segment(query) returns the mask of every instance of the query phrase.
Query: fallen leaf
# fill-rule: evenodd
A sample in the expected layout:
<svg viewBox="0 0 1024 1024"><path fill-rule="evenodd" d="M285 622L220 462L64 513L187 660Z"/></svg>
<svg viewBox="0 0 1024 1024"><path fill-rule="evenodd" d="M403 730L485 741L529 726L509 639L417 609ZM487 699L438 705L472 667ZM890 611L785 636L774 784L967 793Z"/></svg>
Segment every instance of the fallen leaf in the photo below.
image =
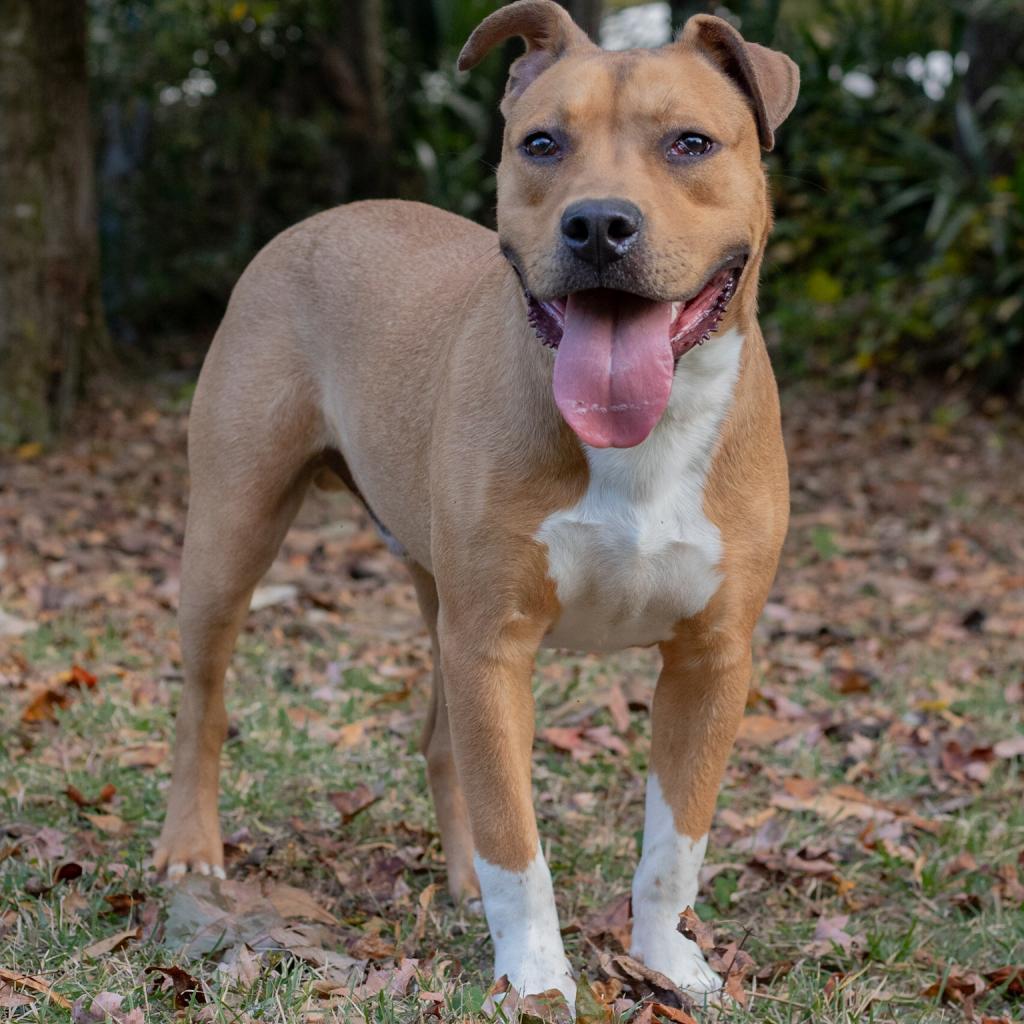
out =
<svg viewBox="0 0 1024 1024"><path fill-rule="evenodd" d="M0 609L0 637L10 638L23 636L37 629L37 624L14 616Z"/></svg>
<svg viewBox="0 0 1024 1024"><path fill-rule="evenodd" d="M684 937L696 943L702 952L706 953L715 946L713 926L709 923L703 922L692 907L687 907L680 914L677 929Z"/></svg>
<svg viewBox="0 0 1024 1024"><path fill-rule="evenodd" d="M283 918L311 920L330 925L337 924L339 920L328 911L308 892L293 886L282 884L274 884L264 890L264 895Z"/></svg>
<svg viewBox="0 0 1024 1024"><path fill-rule="evenodd" d="M257 982L262 973L262 959L246 943L240 943L229 950L222 958L217 968L219 974L223 977L237 983L244 988L250 987Z"/></svg>
<svg viewBox="0 0 1024 1024"><path fill-rule="evenodd" d="M284 918L269 900L264 897L258 885L220 880L207 876L189 875L173 887L168 901L164 945L168 950L181 951L186 957L199 957L216 949L246 943L253 947L266 942L271 930L284 925Z"/></svg>
<svg viewBox="0 0 1024 1024"><path fill-rule="evenodd" d="M3 982L0 982L0 1008L9 1009L13 1009L32 1004L33 1000L31 996L20 994L12 987Z"/></svg>
<svg viewBox="0 0 1024 1024"><path fill-rule="evenodd" d="M992 751L997 758L1004 759L1009 759L1017 757L1024 757L1024 734L997 741L993 746Z"/></svg>
<svg viewBox="0 0 1024 1024"><path fill-rule="evenodd" d="M396 948L393 942L378 934L360 935L350 946L349 950L353 957L371 960L384 960L394 957L396 953Z"/></svg>
<svg viewBox="0 0 1024 1024"><path fill-rule="evenodd" d="M863 945L864 939L863 935L850 935L845 929L849 921L849 915L838 915L831 917L822 916L818 919L812 941L803 947L803 951L813 956L820 957L833 952L837 946L846 955Z"/></svg>
<svg viewBox="0 0 1024 1024"><path fill-rule="evenodd" d="M578 983L575 1001L576 1020L578 1024L609 1024L615 1018L610 1005L600 997L591 985L585 973L580 976Z"/></svg>
<svg viewBox="0 0 1024 1024"><path fill-rule="evenodd" d="M168 967L154 966L148 966L145 970L146 975L159 974L169 982L173 990L175 1008L181 1010L186 1009L193 1005L207 1003L207 998L200 981L178 966L174 965Z"/></svg>
<svg viewBox="0 0 1024 1024"><path fill-rule="evenodd" d="M169 758L169 747L167 743L160 742L138 745L122 749L117 754L118 764L122 767L155 767L164 763Z"/></svg>
<svg viewBox="0 0 1024 1024"><path fill-rule="evenodd" d="M651 1004L652 1013L654 1017L666 1021L674 1022L674 1024L698 1024L697 1020L691 1015L683 1010L675 1008L656 1001Z"/></svg>
<svg viewBox="0 0 1024 1024"><path fill-rule="evenodd" d="M81 952L82 956L93 959L105 956L119 948L131 940L138 938L139 932L138 927L122 931L84 947Z"/></svg>
<svg viewBox="0 0 1024 1024"><path fill-rule="evenodd" d="M717 946L707 952L708 965L723 978L723 986L726 994L742 1006L746 1006L748 999L745 980L757 970L756 965L752 957L737 942L733 941L723 946Z"/></svg>
<svg viewBox="0 0 1024 1024"><path fill-rule="evenodd" d="M973 1003L977 996L984 992L986 988L985 980L977 973L952 964L938 980L920 992L926 998L938 998L943 1002L965 1005L965 1012L973 1007Z"/></svg>
<svg viewBox="0 0 1024 1024"><path fill-rule="evenodd" d="M629 949L632 931L631 896L627 892L615 898L610 902L587 917L581 926L584 932L592 941L599 941L604 937L608 937L624 951Z"/></svg>
<svg viewBox="0 0 1024 1024"><path fill-rule="evenodd" d="M1024 966L1019 965L1015 966L1005 966L985 973L985 977L989 983L990 988L997 989L1003 991L1008 995L1016 997L1024 997Z"/></svg>
<svg viewBox="0 0 1024 1024"><path fill-rule="evenodd" d="M116 787L109 783L103 786L96 798L90 799L84 796L78 788L72 785L68 785L64 791L66 796L79 807L94 807L110 801L116 793Z"/></svg>
<svg viewBox="0 0 1024 1024"><path fill-rule="evenodd" d="M742 719L736 742L745 746L768 747L801 731L805 726L797 722L780 720L768 715L748 714Z"/></svg>
<svg viewBox="0 0 1024 1024"><path fill-rule="evenodd" d="M870 693L878 678L865 669L852 667L838 667L832 671L832 685L839 693L847 695Z"/></svg>
<svg viewBox="0 0 1024 1024"><path fill-rule="evenodd" d="M437 883L429 883L418 897L418 910L414 928L407 945L407 949L413 950L424 939L425 935L430 905L439 887Z"/></svg>
<svg viewBox="0 0 1024 1024"><path fill-rule="evenodd" d="M109 835L118 836L123 835L126 831L126 824L118 815L110 813L91 814L87 813L82 816L87 819L95 828Z"/></svg>
<svg viewBox="0 0 1024 1024"><path fill-rule="evenodd" d="M50 1001L65 1009L70 1009L72 1005L70 1001L55 991L52 985L44 979L12 970L0 967L0 980L16 990L31 991L44 996Z"/></svg>
<svg viewBox="0 0 1024 1024"><path fill-rule="evenodd" d="M142 1009L137 1007L129 1011L121 1011L121 1005L125 997L113 992L104 991L99 993L90 1001L84 996L77 999L71 1009L71 1024L106 1024L111 1021L115 1024L146 1024Z"/></svg>
<svg viewBox="0 0 1024 1024"><path fill-rule="evenodd" d="M341 815L343 824L348 824L360 813L378 801L380 797L367 784L361 783L351 790L328 793L328 799Z"/></svg>
<svg viewBox="0 0 1024 1024"><path fill-rule="evenodd" d="M111 907L110 913L120 915L127 915L137 906L146 900L145 894L137 890L129 892L121 892L105 895L104 899Z"/></svg>

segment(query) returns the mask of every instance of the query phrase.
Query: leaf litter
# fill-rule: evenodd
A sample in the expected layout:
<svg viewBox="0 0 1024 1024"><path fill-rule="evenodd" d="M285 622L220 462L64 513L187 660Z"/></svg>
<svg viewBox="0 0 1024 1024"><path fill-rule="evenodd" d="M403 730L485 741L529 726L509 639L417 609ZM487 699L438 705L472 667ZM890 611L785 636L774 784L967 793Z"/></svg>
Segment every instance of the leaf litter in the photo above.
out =
<svg viewBox="0 0 1024 1024"><path fill-rule="evenodd" d="M904 887L948 913L1014 912L1024 904L1023 861L1011 841L999 861L955 847L941 857L948 888L936 890L928 852L972 807L1006 799L1024 757L1024 539L1015 510L1024 505L1024 440L1014 422L981 412L947 430L930 417L927 397L897 402L795 391L784 398L794 498L792 527L779 579L760 625L749 711L728 773L701 890L707 953L736 998L754 1009L777 981L810 962L849 980L833 984L829 998L858 984L883 886ZM103 878L102 907L123 920L113 935L79 935L82 962L103 963L105 942L118 958L133 958L152 941L196 984L185 993L254 984L284 958L306 965L325 1007L357 1005L384 992L440 1013L465 968L437 957L462 934L482 936L482 922L455 914L445 893L437 834L395 824L409 798L380 775L323 790L317 816L335 825L282 818L269 835L240 835L229 851L232 879L218 893L207 878L164 892L95 867L124 845L149 841L155 823L133 807L132 786L167 773L168 736L126 726L92 751L61 724L106 702L163 712L181 678L173 622L185 494L184 419L180 412L104 404L68 447L18 460L10 469L0 507L0 527L12 540L0 585L0 656L0 693L15 727L14 762L62 773L51 794L16 789L18 807L43 797L67 806L50 824L3 823L0 861L36 871L38 907L64 898L69 913ZM371 757L377 743L406 742L423 713L429 656L410 585L360 510L316 497L288 539L260 594L251 632L272 637L281 691L302 695L287 708L294 727L343 756ZM630 860L642 790L652 662L641 654L616 659L542 658L538 673L537 777L546 832L565 820L583 863L558 889L592 885L595 896L567 929L574 961L589 972L580 1019L685 1020L706 1017L628 955L631 918L626 883L602 881L601 858ZM1020 997L1020 972L991 948L962 966L913 960L933 977L901 992L998 1021ZM74 616L88 635L39 660L40 640ZM40 989L1 976L0 1000L42 999L57 989L34 970ZM780 912L805 919L802 935L784 943L772 937ZM95 996L78 1014L133 1014ZM368 688L351 721L339 716L355 685ZM116 632L122 652L111 656L98 638ZM470 959L486 970L487 943L477 942ZM311 642L329 654L317 665L303 655ZM985 713L971 700L983 692L994 707ZM289 864L315 864L318 881Z"/></svg>

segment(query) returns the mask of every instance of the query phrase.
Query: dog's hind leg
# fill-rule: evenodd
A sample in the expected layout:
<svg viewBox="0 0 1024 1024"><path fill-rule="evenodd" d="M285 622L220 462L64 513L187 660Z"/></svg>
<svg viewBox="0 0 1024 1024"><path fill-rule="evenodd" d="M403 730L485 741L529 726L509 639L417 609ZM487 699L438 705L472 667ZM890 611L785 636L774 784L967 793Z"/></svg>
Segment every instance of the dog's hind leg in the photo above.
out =
<svg viewBox="0 0 1024 1024"><path fill-rule="evenodd" d="M430 633L434 668L431 702L421 741L421 749L427 764L427 774L435 807L447 868L449 889L454 899L459 900L480 896L480 887L473 864L474 849L465 798L457 773L453 753L437 630L438 598L434 578L416 563L409 563L420 608Z"/></svg>
<svg viewBox="0 0 1024 1024"><path fill-rule="evenodd" d="M314 403L301 384L252 372L256 365L229 368L220 362L215 342L196 393L188 429L191 491L182 565L179 620L185 686L177 719L173 771L166 817L155 855L155 867L173 878L190 871L223 875L223 855L217 808L220 753L227 727L223 680L238 632L244 622L253 589L270 565L297 510L316 467L315 453L319 422Z"/></svg>

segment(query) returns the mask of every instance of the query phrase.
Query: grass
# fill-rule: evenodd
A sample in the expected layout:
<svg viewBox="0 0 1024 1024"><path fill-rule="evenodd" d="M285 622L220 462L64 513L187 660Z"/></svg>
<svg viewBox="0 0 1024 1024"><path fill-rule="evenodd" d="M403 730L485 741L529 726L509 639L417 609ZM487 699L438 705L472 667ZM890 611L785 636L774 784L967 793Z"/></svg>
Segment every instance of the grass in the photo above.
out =
<svg viewBox="0 0 1024 1024"><path fill-rule="evenodd" d="M297 885L337 918L322 941L342 954L377 949L375 963L385 972L402 952L420 959L418 982L405 994L323 995L324 971L283 950L265 954L249 974L208 957L187 961L164 941L170 895L149 867L168 782L168 762L152 763L170 737L181 679L170 603L156 595L162 578L117 555L68 589L92 595L85 607L60 610L0 651L0 706L8 723L0 744L0 968L42 978L67 1002L115 991L153 1023L191 1017L209 1021L419 1021L428 1010L445 1020L478 1019L490 984L490 949L482 917L451 902L417 743L426 702L428 647L412 616L411 591L395 567L367 585L348 583L334 608L302 598L252 614L230 671L231 736L224 749L221 806L230 877ZM1019 647L891 638L859 690L840 692L827 642L799 637L760 632L751 713L794 724L794 733L769 742L752 733L733 754L708 855L713 877L703 887L698 911L724 937L740 941L762 969L746 1008L730 1005L700 1012L700 1021L846 1024L1020 1019L1022 993L988 983L968 1007L941 993L951 971L987 972L1024 961L1024 913L1018 872L1024 864L1024 779L1021 758L993 756L990 745L1022 732ZM627 755L599 748L584 762L539 739L534 760L536 807L556 887L569 958L592 980L601 978L600 951L620 951L587 921L628 889L639 850L649 731L643 701L657 668L649 652L633 652L605 659L542 654L537 674L538 725L607 725L626 739ZM807 580L839 578L849 527L798 524L789 557L795 594ZM364 525L339 535L332 523L343 507L317 499L275 571L285 579L304 556L313 565L324 545L359 551ZM814 780L820 793L852 785L895 815L892 821L835 820L785 802L796 780ZM97 675L96 687L74 691L53 722L19 721L36 687L50 685L75 662ZM832 625L849 629L857 666L869 657L886 587L863 598L865 582L853 580L850 592L874 604ZM67 1022L69 1009L18 986L28 1002L9 1006L11 989L0 989L0 1014L17 1021ZM177 964L201 981L206 1002L183 1009L145 968ZM329 797L369 785L380 798L346 824ZM853 945L811 948L819 922L842 916ZM621 734L604 698L617 685L630 697L630 726ZM137 926L141 932L111 952L89 955L94 943ZM117 791L103 806L81 807L65 794L71 785L92 801L106 785ZM54 872L68 862L81 866L80 876L55 883ZM974 660L969 684L960 684L967 652ZM115 834L98 815L112 814L124 824ZM129 763L140 749L157 752L140 766ZM1005 530L1005 508L995 505L990 516ZM967 509L976 530L983 512L972 503ZM929 828L907 824L913 811Z"/></svg>
<svg viewBox="0 0 1024 1024"><path fill-rule="evenodd" d="M861 822L836 826L812 814L787 815L786 850L824 847L839 853L834 879L765 878L753 892L740 885L745 855L713 836L709 862L738 865L717 875L698 911L729 935L742 936L758 964L794 961L792 970L745 1010L721 1011L730 1021L935 1021L957 1019L959 1013L919 994L951 964L993 968L1019 959L1024 945L1024 913L994 896L989 877L945 874L942 867L966 851L988 867L1016 864L1024 848L1020 767L1009 761L998 766L965 807L943 816L941 832L912 839L915 862L856 843ZM266 610L241 645L232 687L233 736L224 750L223 830L249 851L240 873L256 870L316 893L354 935L374 927L399 947L415 930L418 892L445 879L416 744L416 718L425 701L417 691L388 711L387 723L347 752L317 734L374 717L382 695L395 687L368 667L346 673L330 696L309 694L290 658L265 640L275 615ZM157 941L134 942L113 955L90 959L82 949L129 924L105 900L119 893L141 891L149 908L167 900L146 864L160 823L166 769L119 766L123 746L171 739L171 706L142 701L112 672L39 731L7 734L0 752L4 821L59 830L82 863L82 877L33 896L50 882L52 862L9 854L0 867L0 896L15 918L4 935L4 967L49 978L69 1000L103 991L122 992L154 1021L174 1019L174 1005L142 984L143 967L175 961ZM596 756L584 765L540 743L536 760L537 801L565 925L578 923L628 888L642 826L640 788L647 749L646 714L632 714L636 737L629 756ZM215 1003L203 1019L236 1021L239 1010L258 1020L316 1020L318 1012L380 1022L419 1019L420 1001L380 996L365 1005L321 1009L311 987L317 971L283 957L248 987L221 982L212 963L188 968L207 980ZM761 749L739 752L721 804L736 816L755 816L769 807L779 779L795 775L838 783L845 779L843 742L829 740L789 753ZM422 950L461 965L460 984L449 988L445 1014L478 1013L488 984L489 953L482 920L452 905L442 891L434 900ZM406 900L378 905L363 891L344 891L307 835L329 836L339 844L335 861L422 837L424 870L408 876L413 891ZM881 800L916 800L929 775L883 739L871 794ZM63 791L71 784L90 797L108 782L117 788L116 809L129 831L121 838L98 832ZM27 644L38 671L56 671L80 654L84 634L67 621ZM865 952L805 956L817 918L850 913L850 933L863 930ZM343 827L326 794L363 784L382 789L381 800ZM972 702L979 726L994 737L1002 734L1007 710L996 678ZM596 693L617 672L590 660L572 659L580 694ZM310 665L329 660L345 636L330 627L304 644ZM20 1021L66 1021L67 1010L41 1001L10 1014ZM592 948L578 928L565 936L570 958L597 975ZM541 725L567 704L557 685L539 686ZM792 697L834 706L838 699L822 680L809 680ZM128 661L108 633L93 640L96 660L107 665ZM982 1002L994 1015L1011 1010L997 992ZM651 659L643 658L624 671L643 675ZM911 713L893 693L899 717ZM611 724L600 711L587 721ZM960 891L974 898L958 909ZM593 803L569 795L596 793Z"/></svg>

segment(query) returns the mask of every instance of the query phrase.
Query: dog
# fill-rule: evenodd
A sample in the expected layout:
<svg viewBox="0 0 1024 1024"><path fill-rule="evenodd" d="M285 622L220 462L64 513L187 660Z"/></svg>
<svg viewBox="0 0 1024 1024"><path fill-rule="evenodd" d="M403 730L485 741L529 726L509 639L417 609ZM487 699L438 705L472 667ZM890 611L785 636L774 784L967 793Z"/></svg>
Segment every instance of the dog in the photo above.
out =
<svg viewBox="0 0 1024 1024"><path fill-rule="evenodd" d="M522 37L527 50L511 67L501 109L506 122L497 193L497 234L444 211L400 200L361 202L317 215L281 234L259 253L239 281L201 371L188 426L191 493L183 555L179 618L185 676L166 819L154 859L158 871L224 874L217 808L219 753L227 729L223 677L253 589L271 563L311 481L341 478L408 565L433 647L433 695L422 743L452 891L456 898L481 897L494 948L494 971L523 994L559 989L572 1005L576 987L559 930L551 876L541 849L531 796L532 670L540 646L598 652L657 645L663 658L654 696L642 853L633 884L633 955L698 997L721 985L696 945L677 931L679 913L694 901L720 781L744 710L752 668L751 635L773 581L788 521L788 483L777 388L756 316L757 280L772 217L761 155L796 101L800 75L788 56L746 41L725 20L692 16L677 40L653 51L604 52L551 0L517 0L484 19L465 44L458 66L468 70L507 38Z"/></svg>

